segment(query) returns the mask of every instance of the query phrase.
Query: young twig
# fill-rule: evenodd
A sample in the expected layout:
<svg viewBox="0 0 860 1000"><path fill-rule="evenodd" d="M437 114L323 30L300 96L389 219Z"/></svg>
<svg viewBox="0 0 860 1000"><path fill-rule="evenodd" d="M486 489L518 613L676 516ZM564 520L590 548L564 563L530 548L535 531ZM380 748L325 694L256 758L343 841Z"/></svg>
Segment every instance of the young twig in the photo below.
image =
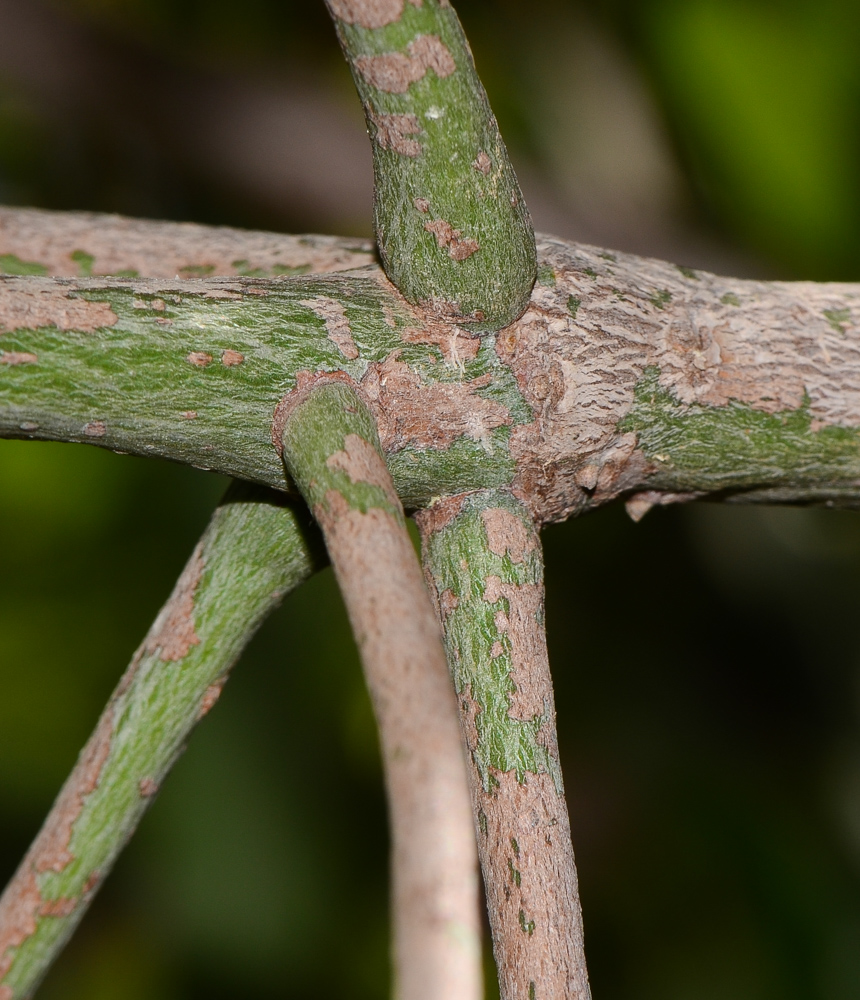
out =
<svg viewBox="0 0 860 1000"><path fill-rule="evenodd" d="M231 667L269 612L319 565L323 556L305 509L266 489L234 484L214 514L174 590L130 664L34 842L0 900L0 1000L21 1000L30 996L67 941L175 761L195 724L215 705Z"/></svg>
<svg viewBox="0 0 860 1000"><path fill-rule="evenodd" d="M392 906L394 925L395 996L400 1000L476 1000L482 997L476 851L469 806L465 762L441 637L406 527L402 508L383 458L373 418L348 379L323 376L290 395L282 412L284 461L320 524L357 640L380 731L392 835Z"/></svg>
<svg viewBox="0 0 860 1000"><path fill-rule="evenodd" d="M460 702L460 718L471 754L470 775L478 841L503 1000L590 1000L577 879L557 749L554 700L545 640L541 549L536 529L526 510L507 493L489 492L444 500L416 516L422 535L425 570L444 628L448 656Z"/></svg>
<svg viewBox="0 0 860 1000"><path fill-rule="evenodd" d="M374 218L379 250L387 275L406 298L478 331L495 331L516 319L525 310L536 273L535 241L529 215L459 21L448 0L326 0L364 108L372 143L375 181Z"/></svg>

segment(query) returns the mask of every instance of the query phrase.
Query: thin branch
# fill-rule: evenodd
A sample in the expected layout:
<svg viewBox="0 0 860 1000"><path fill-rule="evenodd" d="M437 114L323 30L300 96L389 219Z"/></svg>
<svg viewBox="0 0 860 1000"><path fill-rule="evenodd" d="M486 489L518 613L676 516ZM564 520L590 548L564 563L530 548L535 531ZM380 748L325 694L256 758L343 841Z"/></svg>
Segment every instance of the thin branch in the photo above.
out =
<svg viewBox="0 0 860 1000"><path fill-rule="evenodd" d="M236 484L216 511L171 595L125 673L30 850L0 900L0 1000L21 1000L30 996L73 931L175 761L195 724L215 705L232 666L267 614L321 563L321 553L305 511L268 490Z"/></svg>
<svg viewBox="0 0 860 1000"><path fill-rule="evenodd" d="M283 419L284 460L321 526L357 640L380 731L392 834L392 908L394 921L395 995L399 1000L477 1000L483 996L477 894L477 856L470 817L465 762L441 637L406 527L403 512L384 461L373 418L348 380L323 378L291 398Z"/></svg>
<svg viewBox="0 0 860 1000"><path fill-rule="evenodd" d="M538 533L527 511L507 493L491 491L442 501L418 515L426 574L443 624L448 656L460 702L460 719L471 754L470 780L479 847L503 1000L590 1000L575 866L557 748L553 690L546 650L542 561Z"/></svg>
<svg viewBox="0 0 860 1000"><path fill-rule="evenodd" d="M448 0L326 0L364 108L372 143L374 166L374 223L382 261L389 278L410 302L430 308L477 331L495 331L515 320L525 309L536 274L535 244L531 221L499 130L478 75L461 25Z"/></svg>

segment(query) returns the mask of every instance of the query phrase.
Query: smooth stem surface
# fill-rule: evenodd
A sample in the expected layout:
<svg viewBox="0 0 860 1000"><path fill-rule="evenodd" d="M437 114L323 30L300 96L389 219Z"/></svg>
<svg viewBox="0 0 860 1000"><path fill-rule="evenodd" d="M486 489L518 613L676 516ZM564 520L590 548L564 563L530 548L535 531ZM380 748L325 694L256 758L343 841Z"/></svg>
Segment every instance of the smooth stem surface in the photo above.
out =
<svg viewBox="0 0 860 1000"><path fill-rule="evenodd" d="M422 535L425 570L439 611L460 704L460 717L471 758L472 798L502 1000L590 1000L576 872L557 749L554 700L545 640L542 554L538 534L526 510L507 493L488 491L442 501L417 516Z"/></svg>
<svg viewBox="0 0 860 1000"><path fill-rule="evenodd" d="M478 1000L482 995L476 849L470 814L465 762L441 636L405 524L403 512L384 460L373 418L349 381L322 377L315 385L295 393L284 416L284 461L322 528L358 644L379 727L392 830L392 902L394 929L395 996L400 1000Z"/></svg>
<svg viewBox="0 0 860 1000"><path fill-rule="evenodd" d="M372 143L375 181L374 221L381 258L388 277L410 302L423 305L478 332L495 331L515 320L525 310L536 275L536 248L530 217L461 25L449 0L326 0L364 108Z"/></svg>
<svg viewBox="0 0 860 1000"><path fill-rule="evenodd" d="M21 1000L32 993L72 933L179 754L192 728L216 703L230 669L267 614L323 561L319 539L303 508L266 489L235 484L218 507L170 597L131 662L38 835L0 901L0 1000Z"/></svg>

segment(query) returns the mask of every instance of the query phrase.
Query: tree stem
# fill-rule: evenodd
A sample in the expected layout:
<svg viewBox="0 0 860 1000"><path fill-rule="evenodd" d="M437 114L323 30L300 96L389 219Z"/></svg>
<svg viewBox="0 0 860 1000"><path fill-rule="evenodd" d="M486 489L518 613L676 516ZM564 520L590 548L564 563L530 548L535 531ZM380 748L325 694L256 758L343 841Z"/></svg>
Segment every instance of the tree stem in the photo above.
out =
<svg viewBox="0 0 860 1000"><path fill-rule="evenodd" d="M554 699L545 641L543 571L539 537L528 512L507 493L488 492L443 500L418 515L426 573L443 625L448 654L460 703L460 719L471 754L470 778L479 849L503 1000L590 1000L576 872L557 748Z"/></svg>
<svg viewBox="0 0 860 1000"><path fill-rule="evenodd" d="M441 637L406 528L403 512L382 454L373 418L348 380L323 377L289 398L283 417L284 461L320 524L359 647L379 727L392 831L392 905L394 924L395 996L400 1000L479 1000L483 996L477 894L477 855L470 817L465 763Z"/></svg>
<svg viewBox="0 0 860 1000"><path fill-rule="evenodd" d="M215 705L233 664L263 621L287 593L309 576L323 559L318 537L302 506L288 503L283 496L261 488L235 483L217 509L174 590L128 667L37 837L0 900L0 1000L20 1000L31 995L85 913L95 893L156 794L195 725Z"/></svg>
<svg viewBox="0 0 860 1000"><path fill-rule="evenodd" d="M363 105L372 142L374 169L374 222L381 258L387 275L406 299L479 332L493 332L515 320L525 310L536 275L535 241L530 217L459 20L448 0L326 0Z"/></svg>

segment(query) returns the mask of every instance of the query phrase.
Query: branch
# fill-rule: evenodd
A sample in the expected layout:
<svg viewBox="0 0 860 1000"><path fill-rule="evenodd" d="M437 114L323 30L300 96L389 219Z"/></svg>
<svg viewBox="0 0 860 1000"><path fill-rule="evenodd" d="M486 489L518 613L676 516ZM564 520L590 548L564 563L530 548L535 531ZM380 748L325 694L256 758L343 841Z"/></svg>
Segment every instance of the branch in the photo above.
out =
<svg viewBox="0 0 860 1000"><path fill-rule="evenodd" d="M140 220L111 215L0 207L0 271L8 274L73 277L98 275L163 277L252 276L258 277L339 271L373 264L376 258L372 244L365 240L315 235L293 236L195 224Z"/></svg>
<svg viewBox="0 0 860 1000"><path fill-rule="evenodd" d="M142 455L159 455L282 489L288 488L271 429L280 401L311 373L342 370L360 384L372 410L398 494L407 508L426 507L437 496L510 485L538 522L562 519L624 495L637 515L650 505L707 495L736 500L859 504L860 490L860 285L768 282L722 278L660 262L544 238L539 249L541 276L525 315L494 337L473 340L459 328L407 304L377 270L281 279L96 279L0 277L0 436L87 442Z"/></svg>
<svg viewBox="0 0 860 1000"><path fill-rule="evenodd" d="M370 414L348 380L323 378L293 397L283 419L284 460L322 528L359 648L379 727L392 828L392 871L396 997L400 1000L478 1000L483 996L477 882L477 857L470 818L464 758L440 634Z"/></svg>
<svg viewBox="0 0 860 1000"><path fill-rule="evenodd" d="M269 491L241 485L233 486L216 512L171 595L125 673L37 837L0 900L0 1000L29 997L73 931L181 751L193 727L215 704L234 662L269 612L320 565L320 554L302 512Z"/></svg>
<svg viewBox="0 0 860 1000"><path fill-rule="evenodd" d="M426 573L443 624L448 655L460 703L460 719L471 754L470 776L479 847L503 1000L590 1000L575 866L557 748L554 699L546 648L544 621L543 569L539 538L528 513L516 500L501 492L489 492L444 500L418 515Z"/></svg>
<svg viewBox="0 0 860 1000"><path fill-rule="evenodd" d="M459 21L448 0L326 0L364 108L372 143L375 184L373 222L386 275L411 303L424 305L477 331L495 331L515 320L525 309L536 274L535 245L530 217Z"/></svg>

